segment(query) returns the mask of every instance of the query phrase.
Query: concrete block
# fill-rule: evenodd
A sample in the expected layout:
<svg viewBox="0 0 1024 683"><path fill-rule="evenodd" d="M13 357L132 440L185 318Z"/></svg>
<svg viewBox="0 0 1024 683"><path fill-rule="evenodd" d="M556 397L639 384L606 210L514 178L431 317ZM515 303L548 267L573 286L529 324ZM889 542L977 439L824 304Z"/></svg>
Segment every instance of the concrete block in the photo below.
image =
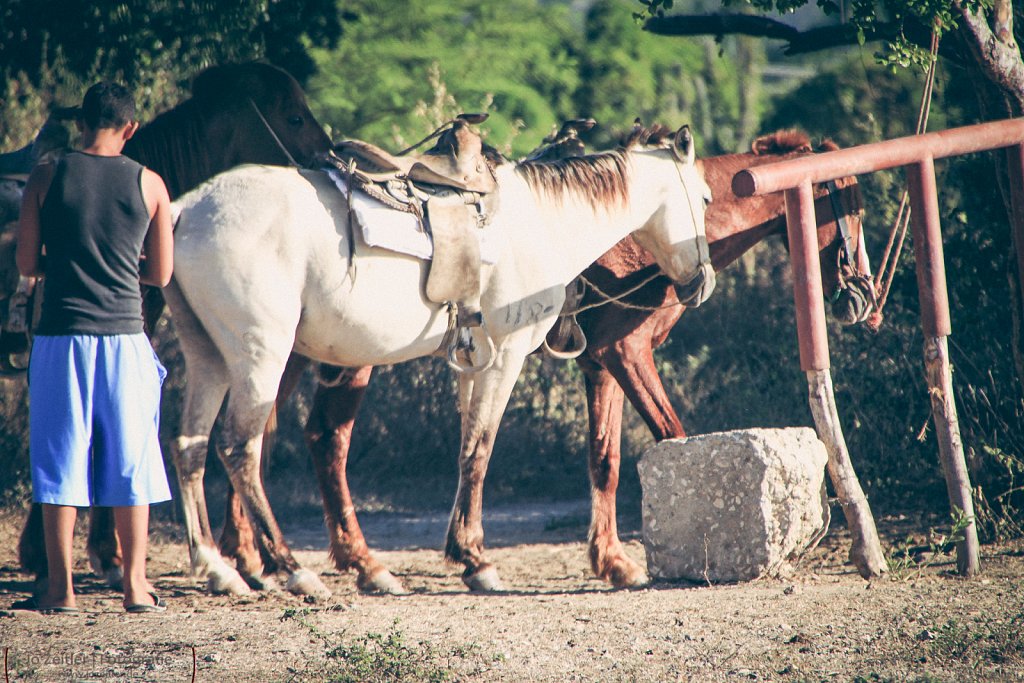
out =
<svg viewBox="0 0 1024 683"><path fill-rule="evenodd" d="M730 582L751 580L783 571L789 559L816 545L827 529L829 514L823 479L828 454L813 429L807 428L737 430L663 441L646 450L638 466L642 490L643 533L648 569L653 579L684 579L697 582Z"/></svg>

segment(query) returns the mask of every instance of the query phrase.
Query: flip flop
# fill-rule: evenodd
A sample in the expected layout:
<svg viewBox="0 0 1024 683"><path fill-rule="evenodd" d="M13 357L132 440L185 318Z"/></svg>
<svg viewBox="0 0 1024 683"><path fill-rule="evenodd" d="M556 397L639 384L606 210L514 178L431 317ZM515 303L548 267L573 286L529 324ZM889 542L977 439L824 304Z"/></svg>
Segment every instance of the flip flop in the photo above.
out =
<svg viewBox="0 0 1024 683"><path fill-rule="evenodd" d="M153 598L154 604L139 603L126 606L125 611L132 614L165 612L167 608L166 605L154 591L148 594Z"/></svg>
<svg viewBox="0 0 1024 683"><path fill-rule="evenodd" d="M35 611L41 614L48 615L73 614L80 612L79 608L66 606L57 606L45 607L41 606L36 596L32 596L26 599L12 603L10 608L14 610L20 610Z"/></svg>

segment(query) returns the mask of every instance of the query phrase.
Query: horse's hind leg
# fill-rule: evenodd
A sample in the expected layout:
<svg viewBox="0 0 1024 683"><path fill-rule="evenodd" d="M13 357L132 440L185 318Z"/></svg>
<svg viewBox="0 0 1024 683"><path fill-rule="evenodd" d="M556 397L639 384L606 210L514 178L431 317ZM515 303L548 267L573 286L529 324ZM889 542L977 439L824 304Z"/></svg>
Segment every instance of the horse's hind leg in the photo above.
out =
<svg viewBox="0 0 1024 683"><path fill-rule="evenodd" d="M504 350L498 352L491 368L471 377L460 375L460 401L462 429L459 463L459 483L448 527L445 555L447 560L465 565L462 581L473 591L498 591L503 589L496 568L484 558L482 512L484 479L499 424L524 360L523 355Z"/></svg>
<svg viewBox="0 0 1024 683"><path fill-rule="evenodd" d="M217 450L251 524L261 553L271 568L289 573L286 589L299 594L330 594L314 572L300 566L288 546L273 514L263 486L260 468L263 431L275 398L288 353L286 348L279 359L270 344L251 335L247 338L249 353L232 365L233 380L230 387L224 419Z"/></svg>
<svg viewBox="0 0 1024 683"><path fill-rule="evenodd" d="M239 572L250 586L257 590L266 590L274 587L270 576L265 570L274 571L266 566L268 558L261 556L251 524L245 514L242 503L229 481L225 507L225 519L219 543L220 551L225 558L234 559ZM293 354L289 359L279 386L274 411L268 421L264 430L263 453L263 468L265 472L268 455L272 449L277 426L276 411L288 398L295 389L309 362L306 358Z"/></svg>
<svg viewBox="0 0 1024 683"><path fill-rule="evenodd" d="M616 497L621 459L621 426L623 414L624 396L622 389L609 372L589 358L582 357L577 360L585 376L589 418L589 472L591 485L592 515L589 537L589 555L592 569L597 576L618 588L642 586L649 582L646 571L626 554L619 537L617 527Z"/></svg>
<svg viewBox="0 0 1024 683"><path fill-rule="evenodd" d="M333 560L339 570L354 569L357 573L357 585L363 592L398 594L406 592L401 583L382 565L371 554L361 531L347 481L347 461L356 414L370 379L372 367L340 370L347 374L335 385L330 387L318 386L305 431L308 446L311 452L320 487Z"/></svg>
<svg viewBox="0 0 1024 683"><path fill-rule="evenodd" d="M249 592L249 587L239 574L222 558L214 540L208 517L203 480L211 430L224 399L228 381L227 369L223 360L173 281L166 289L165 296L172 312L175 329L185 355L186 380L184 401L178 437L172 442L172 455L179 483L180 494L193 575L208 577L208 587L211 592L241 594Z"/></svg>

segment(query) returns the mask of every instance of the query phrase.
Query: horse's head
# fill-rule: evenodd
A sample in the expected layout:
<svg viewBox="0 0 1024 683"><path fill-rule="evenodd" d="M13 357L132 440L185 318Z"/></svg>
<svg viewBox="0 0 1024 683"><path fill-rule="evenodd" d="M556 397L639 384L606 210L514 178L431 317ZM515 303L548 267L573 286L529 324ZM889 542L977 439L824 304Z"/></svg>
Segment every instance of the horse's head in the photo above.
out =
<svg viewBox="0 0 1024 683"><path fill-rule="evenodd" d="M871 278L871 271L862 231L863 206L860 190L855 177L848 177L817 185L813 189L823 292L831 307L833 315L841 324L852 324L865 321L874 308L875 294ZM752 145L753 161L746 162L748 167L769 163L803 154L833 151L839 147L827 139L815 150L806 134L800 131L786 130L757 138ZM781 194L761 198L759 203L743 205L757 206L767 216L776 216L779 231L784 231L783 204Z"/></svg>
<svg viewBox="0 0 1024 683"><path fill-rule="evenodd" d="M833 317L842 324L849 325L865 321L874 309L876 302L876 295L871 276L871 269L863 234L863 207L861 191L855 177L846 177L837 180L819 184L814 189L821 274L824 295L830 303ZM827 140L818 146L817 152L835 151L839 147Z"/></svg>
<svg viewBox="0 0 1024 683"><path fill-rule="evenodd" d="M648 129L636 128L627 140L625 147L628 154L658 161L660 182L641 181L635 192L663 192L659 208L644 227L633 234L635 241L652 254L664 273L675 283L679 301L686 305L697 306L707 300L715 287L715 275L710 263L707 240L704 232L705 211L712 198L711 190L696 164L695 144L689 126L684 126L673 133L661 126Z"/></svg>
<svg viewBox="0 0 1024 683"><path fill-rule="evenodd" d="M276 154L276 158L267 159L264 163L288 163L293 161L301 165L310 165L316 156L328 152L331 147L330 139L309 108L303 90L295 79L282 69L264 63L255 62L212 67L202 72L194 79L192 87L193 97L211 115L228 114L232 128L241 128L238 116L243 113L252 118L253 126L246 125L254 139L266 140L268 144L256 143L260 146L269 148L262 156ZM252 140L239 143L251 147L244 154L251 155ZM263 161L246 158L241 161Z"/></svg>

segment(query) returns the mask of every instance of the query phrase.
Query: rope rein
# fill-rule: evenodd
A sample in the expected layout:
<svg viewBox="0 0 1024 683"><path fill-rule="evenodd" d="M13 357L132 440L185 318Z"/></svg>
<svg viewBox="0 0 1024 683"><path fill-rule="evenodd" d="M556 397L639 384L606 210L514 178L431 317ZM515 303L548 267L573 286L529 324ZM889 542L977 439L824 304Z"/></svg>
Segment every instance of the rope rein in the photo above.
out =
<svg viewBox="0 0 1024 683"><path fill-rule="evenodd" d="M569 312L563 313L563 315L575 315L581 312L609 304L613 304L623 308L635 310L654 311L683 305L679 301L669 304L665 304L658 306L645 306L621 301L626 297L636 292L663 274L660 269L636 285L619 294L612 295L605 292L582 274L577 277L588 287L604 299L581 307Z"/></svg>
<svg viewBox="0 0 1024 683"><path fill-rule="evenodd" d="M882 311L887 300L905 242L910 218L910 209L908 205L909 191L904 188L896 217L877 273L873 284L877 295L875 310L868 319L867 324L872 331L877 331L881 326L883 320ZM931 60L926 79L916 127L916 135L925 133L930 112L936 70L938 45L938 32L932 31L930 48Z"/></svg>

